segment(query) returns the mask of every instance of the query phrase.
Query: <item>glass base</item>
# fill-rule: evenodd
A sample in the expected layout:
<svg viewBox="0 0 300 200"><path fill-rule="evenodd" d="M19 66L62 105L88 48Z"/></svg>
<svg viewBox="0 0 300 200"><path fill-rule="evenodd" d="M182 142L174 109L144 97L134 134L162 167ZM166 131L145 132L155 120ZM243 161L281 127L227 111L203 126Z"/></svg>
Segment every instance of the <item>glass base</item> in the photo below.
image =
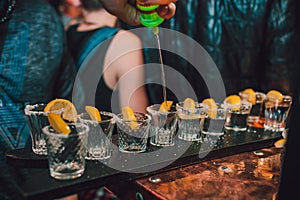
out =
<svg viewBox="0 0 300 200"><path fill-rule="evenodd" d="M235 127L226 126L224 127L226 130L239 131L246 131L247 129L247 127L239 127L235 126Z"/></svg>
<svg viewBox="0 0 300 200"><path fill-rule="evenodd" d="M173 146L176 144L174 142L170 143L157 143L153 141L150 141L150 143L151 145L163 147L164 146Z"/></svg>
<svg viewBox="0 0 300 200"><path fill-rule="evenodd" d="M107 159L111 157L111 154L103 156L86 156L85 159L88 160L103 160Z"/></svg>
<svg viewBox="0 0 300 200"><path fill-rule="evenodd" d="M279 127L269 126L265 124L264 127L265 130L275 132L282 132L286 129L283 127Z"/></svg>
<svg viewBox="0 0 300 200"><path fill-rule="evenodd" d="M43 148L44 149L36 149L32 147L32 150L35 154L40 155L47 155L47 149Z"/></svg>
<svg viewBox="0 0 300 200"><path fill-rule="evenodd" d="M203 134L208 135L216 136L220 136L224 135L224 132L214 132L202 131Z"/></svg>
<svg viewBox="0 0 300 200"><path fill-rule="evenodd" d="M59 180L68 180L75 179L80 177L84 174L84 170L86 169L83 168L79 170L73 172L65 173L58 172L50 168L50 173L51 177L52 177Z"/></svg>
<svg viewBox="0 0 300 200"><path fill-rule="evenodd" d="M87 153L86 157L85 158L85 159L90 160L102 160L107 159L111 157L111 152L109 148L91 148Z"/></svg>
<svg viewBox="0 0 300 200"><path fill-rule="evenodd" d="M153 131L154 133L150 140L150 144L154 145L155 146L174 146L174 130L171 131L171 130L160 129L158 132Z"/></svg>
<svg viewBox="0 0 300 200"><path fill-rule="evenodd" d="M251 123L258 122L260 120L260 116L248 116L247 121L247 122Z"/></svg>
<svg viewBox="0 0 300 200"><path fill-rule="evenodd" d="M190 142L196 141L200 141L201 139L201 138L200 134L179 134L178 138L185 141L192 141Z"/></svg>
<svg viewBox="0 0 300 200"><path fill-rule="evenodd" d="M119 147L119 151L126 153L138 153L145 152L146 150L146 145L143 146L145 147L141 146L133 145L129 145L127 146L121 146Z"/></svg>

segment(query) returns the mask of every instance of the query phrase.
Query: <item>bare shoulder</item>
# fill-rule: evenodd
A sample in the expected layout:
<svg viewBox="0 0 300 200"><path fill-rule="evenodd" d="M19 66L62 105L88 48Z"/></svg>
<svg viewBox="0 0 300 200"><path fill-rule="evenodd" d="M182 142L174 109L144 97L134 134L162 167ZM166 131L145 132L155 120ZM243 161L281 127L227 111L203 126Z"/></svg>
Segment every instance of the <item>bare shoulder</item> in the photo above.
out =
<svg viewBox="0 0 300 200"><path fill-rule="evenodd" d="M120 30L115 36L112 42L117 46L122 46L127 48L134 47L140 47L142 44L141 40L137 35L132 32L125 30Z"/></svg>
<svg viewBox="0 0 300 200"><path fill-rule="evenodd" d="M119 77L130 69L143 64L143 48L141 39L135 34L129 31L124 30L120 30L114 37L109 47L105 57L105 65L110 68L111 71L115 72L117 77ZM122 66L121 68L119 67Z"/></svg>

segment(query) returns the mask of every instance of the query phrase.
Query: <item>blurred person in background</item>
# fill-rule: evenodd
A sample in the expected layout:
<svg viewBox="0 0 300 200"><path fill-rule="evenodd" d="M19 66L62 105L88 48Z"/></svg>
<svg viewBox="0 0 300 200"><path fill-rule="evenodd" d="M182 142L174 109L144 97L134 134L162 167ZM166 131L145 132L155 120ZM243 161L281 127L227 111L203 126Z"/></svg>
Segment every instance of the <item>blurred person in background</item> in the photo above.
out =
<svg viewBox="0 0 300 200"><path fill-rule="evenodd" d="M2 187L0 189L0 199L16 199L14 188L6 183L7 176L5 172L6 168L1 167L5 164L5 152L10 149L17 149L25 147L31 147L30 133L24 113L25 104L47 103L55 98L62 98L71 99L72 89L76 74L76 68L67 48L64 28L59 17L51 5L43 0L0 0L0 163L1 169L0 178Z"/></svg>
<svg viewBox="0 0 300 200"><path fill-rule="evenodd" d="M82 11L80 7L78 5L74 5L72 4L72 0L62 0L62 2L60 6L59 5L59 10L62 16L63 23L66 30L69 26L70 26L79 22L82 18ZM79 0L76 2L79 3Z"/></svg>
<svg viewBox="0 0 300 200"><path fill-rule="evenodd" d="M82 106L76 105L78 109L87 105L91 105L95 99L95 105L99 110L112 112L115 107L114 113L122 112L120 107L130 105L134 111L145 113L148 105L148 100L144 84L143 52L141 42L138 36L128 31L120 30L117 26L118 20L116 16L112 15L106 11L98 0L73 0L73 6L80 6L82 9L82 20L77 24L70 26L67 31L67 40L70 51L76 63L79 70L78 76L84 86L83 90L80 94L80 97L85 96L84 102ZM93 92L92 84L97 84L96 96ZM118 94L118 99L113 99L112 94L116 90ZM88 59L87 63L84 62L87 57Z"/></svg>
<svg viewBox="0 0 300 200"><path fill-rule="evenodd" d="M65 28L65 30L70 26L77 23L81 20L82 16L82 13L81 8L78 4L81 2L78 0L77 1L74 6L73 0L47 0L56 10L57 12L60 16L63 24Z"/></svg>
<svg viewBox="0 0 300 200"><path fill-rule="evenodd" d="M8 149L22 148L30 145L29 129L25 120L23 110L26 104L46 103L55 98L71 98L73 84L75 79L76 69L73 61L67 49L64 30L59 17L51 6L44 1L40 0L17 1L15 0L0 0L1 9L0 14L0 41L0 53L1 57L0 62L0 140L1 144L0 147L1 159L3 162L4 152Z"/></svg>

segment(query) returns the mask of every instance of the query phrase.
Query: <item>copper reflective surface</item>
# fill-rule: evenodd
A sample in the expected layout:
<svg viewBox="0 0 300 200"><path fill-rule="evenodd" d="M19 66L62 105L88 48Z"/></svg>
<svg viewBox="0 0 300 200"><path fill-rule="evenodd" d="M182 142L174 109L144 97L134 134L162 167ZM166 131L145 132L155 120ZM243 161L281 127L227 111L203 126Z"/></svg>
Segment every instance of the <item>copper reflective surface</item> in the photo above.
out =
<svg viewBox="0 0 300 200"><path fill-rule="evenodd" d="M165 199L188 200L211 199L225 199L225 198L241 200L241 199L254 200L272 199L277 190L279 183L281 160L281 153L282 149L277 149L272 147L255 151L247 152L200 163L155 175L156 179L162 180L158 182L154 182L148 181L154 178L153 177L149 177L138 180L137 183L143 187L159 199Z"/></svg>

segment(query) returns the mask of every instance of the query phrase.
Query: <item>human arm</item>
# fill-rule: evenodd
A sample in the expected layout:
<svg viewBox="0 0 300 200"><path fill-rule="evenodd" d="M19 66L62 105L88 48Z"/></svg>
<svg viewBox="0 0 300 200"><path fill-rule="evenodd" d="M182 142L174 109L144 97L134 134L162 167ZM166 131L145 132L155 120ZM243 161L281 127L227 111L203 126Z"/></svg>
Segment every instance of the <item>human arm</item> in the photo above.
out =
<svg viewBox="0 0 300 200"><path fill-rule="evenodd" d="M145 113L148 105L148 99L145 86L144 79L144 62L143 57L142 44L139 38L134 34L128 31L119 31L112 41L105 58L105 67L104 78L108 86L112 88L118 87L120 104L122 106L131 106L134 111L141 112Z"/></svg>
<svg viewBox="0 0 300 200"><path fill-rule="evenodd" d="M107 11L116 16L126 23L133 26L141 24L139 18L139 13L134 6L136 1L134 0L99 0ZM165 19L169 19L174 16L176 9L174 2L178 1L176 0L148 0L146 1L144 0L143 3L153 4L157 4L161 6L157 9L158 14L163 18Z"/></svg>

